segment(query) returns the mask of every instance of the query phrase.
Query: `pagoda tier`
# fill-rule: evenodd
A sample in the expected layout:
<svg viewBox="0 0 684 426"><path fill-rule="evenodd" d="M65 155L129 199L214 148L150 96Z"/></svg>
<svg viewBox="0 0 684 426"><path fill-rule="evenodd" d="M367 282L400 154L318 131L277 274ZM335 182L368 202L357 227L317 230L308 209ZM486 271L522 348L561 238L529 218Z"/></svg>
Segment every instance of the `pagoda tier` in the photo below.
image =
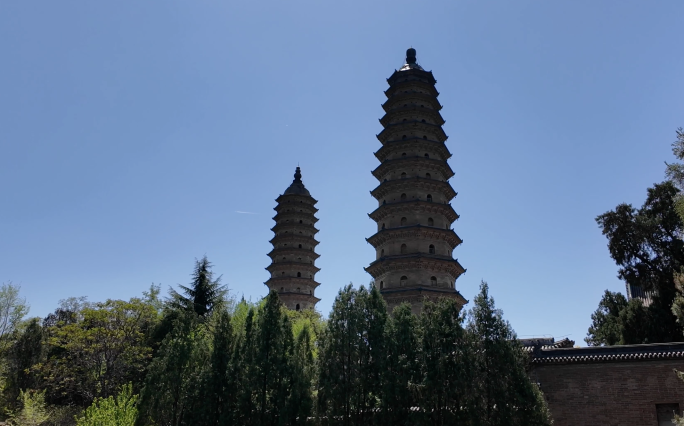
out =
<svg viewBox="0 0 684 426"><path fill-rule="evenodd" d="M285 306L293 310L313 309L319 300L314 294L316 289L320 284L314 280L315 275L320 269L315 266L315 261L319 256L314 250L319 243L313 236L318 232L314 225L318 220L314 215L318 210L314 207L317 202L305 187L301 180L301 171L297 166L292 185L284 193L276 199L277 205L274 209L278 213L274 217L276 224L272 229L275 235L270 241L274 249L268 254L273 262L266 268L271 275L270 279L265 283L271 291L276 291Z"/></svg>
<svg viewBox="0 0 684 426"><path fill-rule="evenodd" d="M374 154L381 163L372 173L380 183L370 194L378 200L378 208L368 215L377 223L377 233L366 240L376 249L376 260L365 269L371 275L391 309L401 303L408 302L415 313L420 310L425 299L433 300L442 297L455 299L461 306L467 302L455 288L456 279L466 271L453 256L453 250L463 242L450 226L459 217L449 203L457 194L448 181L455 174L446 161L452 156L445 144L447 136L441 127L445 122L439 111L443 108L437 99L436 81L431 72L426 71L416 63L415 49L408 49L406 64L387 80L390 86L385 93L388 99L383 106L386 113L380 121L384 129L376 136L383 146Z"/></svg>

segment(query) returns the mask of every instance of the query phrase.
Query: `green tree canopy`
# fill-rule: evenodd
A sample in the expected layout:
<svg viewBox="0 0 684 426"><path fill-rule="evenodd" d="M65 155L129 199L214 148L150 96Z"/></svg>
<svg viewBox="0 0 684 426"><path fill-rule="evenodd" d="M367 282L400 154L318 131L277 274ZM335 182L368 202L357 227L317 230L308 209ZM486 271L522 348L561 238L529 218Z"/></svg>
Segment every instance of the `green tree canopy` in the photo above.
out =
<svg viewBox="0 0 684 426"><path fill-rule="evenodd" d="M597 222L608 239L608 247L611 256L619 267L618 277L624 280L626 284L652 293L652 301L649 306L642 306L637 300L628 304L613 293L607 292L601 301L598 309L592 316L592 322L585 341L593 345L627 344L681 341L682 331L670 309L676 296L675 275L684 264L684 241L680 238L684 228L675 208L679 191L670 181L649 187L646 201L639 210L628 204L620 204L616 208L597 217Z"/></svg>

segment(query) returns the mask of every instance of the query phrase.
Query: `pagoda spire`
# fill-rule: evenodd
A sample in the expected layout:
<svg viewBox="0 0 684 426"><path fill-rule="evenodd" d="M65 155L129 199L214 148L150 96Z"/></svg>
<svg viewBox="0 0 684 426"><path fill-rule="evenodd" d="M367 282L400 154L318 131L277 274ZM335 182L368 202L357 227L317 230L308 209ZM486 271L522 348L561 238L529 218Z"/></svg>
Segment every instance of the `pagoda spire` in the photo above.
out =
<svg viewBox="0 0 684 426"><path fill-rule="evenodd" d="M295 172L293 181L283 194L276 199L277 204L274 209L277 213L273 218L277 224L271 229L275 235L271 242L274 249L268 254L272 261L270 266L266 268L271 274L270 279L264 283L269 289L278 293L281 300L286 307L293 310L313 309L319 300L314 294L315 290L319 283L314 280L314 276L320 269L315 266L315 261L320 256L313 251L318 243L313 236L318 232L314 225L318 219L313 215L319 210L314 207L317 202L310 194L303 184L301 170L298 165Z"/></svg>
<svg viewBox="0 0 684 426"><path fill-rule="evenodd" d="M450 204L456 193L448 181L454 174L447 161L452 156L445 143L447 136L442 128L445 121L439 112L441 108L432 72L425 71L417 62L415 49L411 48L406 51L406 63L387 80L390 87L385 93L388 99L382 106L386 113L380 120L384 129L376 136L383 146L374 154L381 163L372 173L380 183L370 194L378 201L378 208L368 215L377 223L377 232L366 240L376 249L376 260L365 269L373 278L390 309L404 302L410 302L413 312L419 312L425 299L433 300L442 297L453 298L461 305L468 303L456 289L455 281L465 270L453 256L453 251L462 241L450 226L459 217Z"/></svg>

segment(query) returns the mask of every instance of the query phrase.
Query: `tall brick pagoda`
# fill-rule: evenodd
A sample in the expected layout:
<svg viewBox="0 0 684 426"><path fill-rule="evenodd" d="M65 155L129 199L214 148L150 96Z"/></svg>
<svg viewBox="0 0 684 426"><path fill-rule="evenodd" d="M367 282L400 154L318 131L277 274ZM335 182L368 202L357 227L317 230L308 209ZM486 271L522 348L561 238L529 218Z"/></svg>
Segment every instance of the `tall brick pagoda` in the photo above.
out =
<svg viewBox="0 0 684 426"><path fill-rule="evenodd" d="M437 99L436 81L431 71L425 71L416 61L416 51L412 48L407 50L406 64L387 80L390 87L385 93L388 99L382 106L386 113L380 121L384 129L377 137L383 146L374 154L381 163L372 173L380 183L370 194L378 200L378 208L368 215L377 223L377 233L366 240L376 249L376 260L365 269L373 278L390 309L403 302L410 303L414 312L420 311L424 299L455 298L462 306L467 302L455 287L455 281L465 270L452 256L453 251L462 241L450 226L459 217L450 204L456 193L448 181L454 174L447 161L452 156L445 144L447 136L441 127L445 122L439 112L442 107Z"/></svg>
<svg viewBox="0 0 684 426"><path fill-rule="evenodd" d="M314 280L314 276L320 269L315 266L315 262L319 255L313 250L320 243L313 238L318 231L313 225L319 220L313 215L319 210L314 207L317 202L305 187L301 179L300 167L297 167L292 184L276 199L277 205L274 209L277 213L274 217L276 224L272 229L275 235L271 242L274 249L268 254L272 260L271 266L265 268L271 273L271 277L265 284L272 290L278 292L281 301L291 310L313 309L319 300L314 294L319 283Z"/></svg>

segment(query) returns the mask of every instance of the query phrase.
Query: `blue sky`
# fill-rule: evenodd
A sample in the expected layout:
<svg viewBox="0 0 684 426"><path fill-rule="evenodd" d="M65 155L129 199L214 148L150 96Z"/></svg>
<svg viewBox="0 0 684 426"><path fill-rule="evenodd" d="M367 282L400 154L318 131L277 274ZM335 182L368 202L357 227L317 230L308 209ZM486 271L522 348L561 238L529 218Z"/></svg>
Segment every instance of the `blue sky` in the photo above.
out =
<svg viewBox="0 0 684 426"><path fill-rule="evenodd" d="M467 270L456 286L471 301L482 278L520 336L569 336L580 345L604 289L625 291L594 217L625 201L640 206L650 185L661 180L676 128L684 125L684 91L681 20L684 2L678 1L358 1L296 0L288 2L236 1L91 1L0 2L0 55L0 281L20 283L35 315L46 316L63 297L86 296L92 301L137 296L153 282L164 286L188 283L195 258L207 255L233 293L255 300L265 295L274 201L290 183L299 162L305 184L319 203L319 310L326 315L339 288L348 283L367 284L371 278L363 270L375 257L366 240L376 229L367 215L376 205L369 192L378 183L369 172L375 167L386 78L402 65L406 48L417 48L419 63L436 77L454 173L451 183L459 194L452 204L461 217L454 227L465 242L453 253Z"/></svg>

